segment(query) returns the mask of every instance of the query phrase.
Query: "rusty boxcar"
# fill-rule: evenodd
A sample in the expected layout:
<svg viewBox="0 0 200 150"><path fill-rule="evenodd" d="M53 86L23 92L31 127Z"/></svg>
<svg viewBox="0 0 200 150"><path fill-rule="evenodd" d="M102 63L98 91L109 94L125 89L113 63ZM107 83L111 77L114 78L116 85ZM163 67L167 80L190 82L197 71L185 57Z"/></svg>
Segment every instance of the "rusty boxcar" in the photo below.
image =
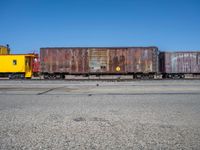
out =
<svg viewBox="0 0 200 150"><path fill-rule="evenodd" d="M160 63L160 72L162 72L163 76L163 78L184 78L186 74L200 75L200 52L194 52L190 51L192 52L161 52L159 57Z"/></svg>
<svg viewBox="0 0 200 150"><path fill-rule="evenodd" d="M68 47L66 48L40 48L40 64L41 72L44 76L44 78L64 78L66 74L75 75L113 75L117 74L118 75L122 74L125 75L130 74L137 78L141 77L149 77L153 78L153 77L158 71L158 47L76 47Z"/></svg>

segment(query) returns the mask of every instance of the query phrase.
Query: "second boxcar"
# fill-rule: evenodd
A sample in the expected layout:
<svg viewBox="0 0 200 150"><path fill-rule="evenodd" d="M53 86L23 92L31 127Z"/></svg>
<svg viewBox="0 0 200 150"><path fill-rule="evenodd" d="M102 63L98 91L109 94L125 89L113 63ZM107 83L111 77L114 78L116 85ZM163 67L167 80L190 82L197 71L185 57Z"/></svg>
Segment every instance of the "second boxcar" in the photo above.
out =
<svg viewBox="0 0 200 150"><path fill-rule="evenodd" d="M184 78L186 74L199 75L200 73L200 52L161 52L159 57L160 63L160 71L162 72L163 76L163 78Z"/></svg>
<svg viewBox="0 0 200 150"><path fill-rule="evenodd" d="M131 74L134 78L138 78L147 77L153 78L158 71L158 47L81 47L75 48L77 47L57 48L47 48L41 48L40 50L41 72L44 76L44 78L64 78L66 74L75 75L124 75Z"/></svg>

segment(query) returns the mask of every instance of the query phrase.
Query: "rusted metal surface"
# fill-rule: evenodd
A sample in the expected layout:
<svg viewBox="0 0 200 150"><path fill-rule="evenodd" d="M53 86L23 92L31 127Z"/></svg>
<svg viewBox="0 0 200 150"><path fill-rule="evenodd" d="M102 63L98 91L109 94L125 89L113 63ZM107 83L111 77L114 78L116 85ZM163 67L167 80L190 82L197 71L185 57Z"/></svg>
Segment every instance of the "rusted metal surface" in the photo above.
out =
<svg viewBox="0 0 200 150"><path fill-rule="evenodd" d="M101 48L96 49L90 48L92 49L88 49L89 57L89 72L93 73L96 72L107 72L109 71L109 67L108 63L109 65L108 59L109 61L109 51L106 49L99 49Z"/></svg>
<svg viewBox="0 0 200 150"><path fill-rule="evenodd" d="M41 66L41 72L52 73L75 73L87 73L88 71L88 57L87 59L88 54L87 53L87 49L80 49L62 48L41 48L40 52Z"/></svg>
<svg viewBox="0 0 200 150"><path fill-rule="evenodd" d="M160 68L161 72L168 73L200 73L200 52L163 52L161 53L160 54Z"/></svg>
<svg viewBox="0 0 200 150"><path fill-rule="evenodd" d="M114 73L127 73L128 71L126 67L127 63L127 48L117 48L113 49L110 49L109 52L109 72Z"/></svg>
<svg viewBox="0 0 200 150"><path fill-rule="evenodd" d="M146 73L157 72L158 70L158 49L155 47L149 47L145 48L132 48L128 49L127 58L127 70L130 72L136 72Z"/></svg>
<svg viewBox="0 0 200 150"><path fill-rule="evenodd" d="M40 54L41 56L41 72L52 73L58 73L81 74L115 74L120 73L118 74L137 73L150 73L157 72L157 68L158 63L157 58L158 49L155 47L118 47L100 48L95 48L41 48Z"/></svg>
<svg viewBox="0 0 200 150"><path fill-rule="evenodd" d="M88 49L89 53L89 65L90 69L89 72L92 73L104 73L108 74L119 73L126 73L126 62L127 52L127 48L98 48L94 49L90 48Z"/></svg>

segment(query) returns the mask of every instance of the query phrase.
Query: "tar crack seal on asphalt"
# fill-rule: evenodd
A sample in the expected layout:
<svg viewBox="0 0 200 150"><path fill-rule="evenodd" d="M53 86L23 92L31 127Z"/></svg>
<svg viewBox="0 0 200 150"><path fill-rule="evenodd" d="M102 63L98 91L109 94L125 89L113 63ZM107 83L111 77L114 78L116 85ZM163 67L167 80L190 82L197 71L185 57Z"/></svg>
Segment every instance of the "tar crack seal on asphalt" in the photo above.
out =
<svg viewBox="0 0 200 150"><path fill-rule="evenodd" d="M82 117L80 117L72 119L77 122L86 121L86 119Z"/></svg>

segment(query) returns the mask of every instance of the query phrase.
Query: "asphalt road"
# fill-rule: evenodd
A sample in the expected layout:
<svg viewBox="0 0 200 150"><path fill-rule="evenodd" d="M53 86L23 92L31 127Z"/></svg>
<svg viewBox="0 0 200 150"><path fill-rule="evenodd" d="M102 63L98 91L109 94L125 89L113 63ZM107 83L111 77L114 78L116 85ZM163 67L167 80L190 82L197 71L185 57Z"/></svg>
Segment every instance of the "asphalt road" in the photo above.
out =
<svg viewBox="0 0 200 150"><path fill-rule="evenodd" d="M200 150L200 80L176 80L154 81L113 82L83 81L85 82L53 81L5 81L0 81L0 149L72 149L189 149Z"/></svg>

